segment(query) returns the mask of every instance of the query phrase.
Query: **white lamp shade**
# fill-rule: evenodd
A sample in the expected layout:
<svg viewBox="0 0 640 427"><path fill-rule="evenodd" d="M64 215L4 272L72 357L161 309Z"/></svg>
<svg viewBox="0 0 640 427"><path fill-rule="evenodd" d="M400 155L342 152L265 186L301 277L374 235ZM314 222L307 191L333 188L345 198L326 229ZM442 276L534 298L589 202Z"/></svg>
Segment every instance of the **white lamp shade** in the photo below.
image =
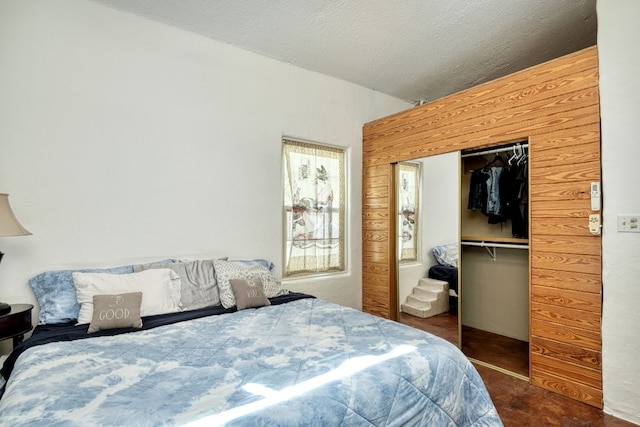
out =
<svg viewBox="0 0 640 427"><path fill-rule="evenodd" d="M17 219L9 203L8 194L0 193L0 236L19 236L30 235L32 234L21 225Z"/></svg>

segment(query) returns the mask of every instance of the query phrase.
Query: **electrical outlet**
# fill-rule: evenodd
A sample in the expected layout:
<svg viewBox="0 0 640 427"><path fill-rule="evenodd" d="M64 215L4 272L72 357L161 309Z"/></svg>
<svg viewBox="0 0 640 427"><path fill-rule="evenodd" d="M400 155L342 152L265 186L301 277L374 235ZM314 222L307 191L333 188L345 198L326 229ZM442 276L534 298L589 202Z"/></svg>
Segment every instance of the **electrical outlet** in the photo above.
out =
<svg viewBox="0 0 640 427"><path fill-rule="evenodd" d="M620 232L640 232L640 214L619 214L617 217L617 230Z"/></svg>

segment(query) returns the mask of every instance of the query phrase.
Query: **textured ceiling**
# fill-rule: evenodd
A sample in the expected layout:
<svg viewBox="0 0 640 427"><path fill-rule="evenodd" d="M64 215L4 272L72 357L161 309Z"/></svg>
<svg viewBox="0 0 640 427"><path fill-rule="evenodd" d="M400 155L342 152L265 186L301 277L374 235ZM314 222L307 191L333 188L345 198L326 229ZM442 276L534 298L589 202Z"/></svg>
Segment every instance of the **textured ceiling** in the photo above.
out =
<svg viewBox="0 0 640 427"><path fill-rule="evenodd" d="M231 45L370 88L410 102L429 101L596 44L596 0L286 0L92 0L112 7L203 35Z"/></svg>

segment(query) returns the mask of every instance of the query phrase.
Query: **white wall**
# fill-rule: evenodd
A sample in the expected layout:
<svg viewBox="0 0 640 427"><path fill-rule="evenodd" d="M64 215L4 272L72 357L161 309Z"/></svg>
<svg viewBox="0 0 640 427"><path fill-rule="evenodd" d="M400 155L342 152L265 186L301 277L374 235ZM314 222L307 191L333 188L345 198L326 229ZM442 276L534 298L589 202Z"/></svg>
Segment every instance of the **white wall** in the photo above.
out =
<svg viewBox="0 0 640 427"><path fill-rule="evenodd" d="M640 401L640 334L640 263L637 258L640 253L640 234L617 232L616 215L627 213L640 213L640 176L637 171L640 163L640 133L637 126L640 113L640 58L639 50L640 28L637 21L640 16L640 3L636 0L599 0L597 4L601 110L603 203L603 323L602 330L603 350L604 402L606 412L640 424L640 413L637 406Z"/></svg>
<svg viewBox="0 0 640 427"><path fill-rule="evenodd" d="M462 325L529 342L529 257L528 250L504 248L492 248L496 257L495 262L488 252L487 248L462 245L460 276Z"/></svg>
<svg viewBox="0 0 640 427"><path fill-rule="evenodd" d="M281 142L282 135L349 147L349 182L348 273L286 282L287 287L356 308L361 308L361 170L362 124L412 106L404 102L368 89L276 61L85 0L0 1L0 192L7 192L18 218L34 236L0 238L0 248L6 255L0 269L0 300L12 303L36 301L26 280L47 269L112 266L172 257L192 259L217 256L270 258L282 271Z"/></svg>
<svg viewBox="0 0 640 427"><path fill-rule="evenodd" d="M287 286L354 307L361 305L361 124L410 107L406 103L363 88L271 60L185 32L81 0L0 1L0 192L7 192L18 217L34 236L0 239L0 248L6 255L0 267L0 301L35 302L26 279L42 271L55 268L116 265L166 257L237 256L270 258L281 265L280 136L285 135L349 147L351 224L349 231L349 273L306 281L289 282ZM640 212L640 176L635 172L640 154L636 124L640 111L640 57L638 53L640 3L635 0L600 0L598 5L603 159L603 271L604 275L603 350L605 411L640 424L640 415L634 407L640 399L640 338L635 326L640 324L640 269L636 258L640 250L640 235L615 232L615 214Z"/></svg>

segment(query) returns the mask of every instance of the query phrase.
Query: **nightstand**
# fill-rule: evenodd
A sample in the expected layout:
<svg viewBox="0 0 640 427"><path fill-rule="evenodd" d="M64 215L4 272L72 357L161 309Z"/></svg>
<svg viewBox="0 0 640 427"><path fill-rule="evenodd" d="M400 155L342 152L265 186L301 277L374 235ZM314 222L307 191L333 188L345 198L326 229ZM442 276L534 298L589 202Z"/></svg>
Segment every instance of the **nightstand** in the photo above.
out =
<svg viewBox="0 0 640 427"><path fill-rule="evenodd" d="M32 328L32 313L33 305L29 304L12 304L10 313L0 315L0 340L13 338L13 345L14 347L22 341L25 333L29 332Z"/></svg>

